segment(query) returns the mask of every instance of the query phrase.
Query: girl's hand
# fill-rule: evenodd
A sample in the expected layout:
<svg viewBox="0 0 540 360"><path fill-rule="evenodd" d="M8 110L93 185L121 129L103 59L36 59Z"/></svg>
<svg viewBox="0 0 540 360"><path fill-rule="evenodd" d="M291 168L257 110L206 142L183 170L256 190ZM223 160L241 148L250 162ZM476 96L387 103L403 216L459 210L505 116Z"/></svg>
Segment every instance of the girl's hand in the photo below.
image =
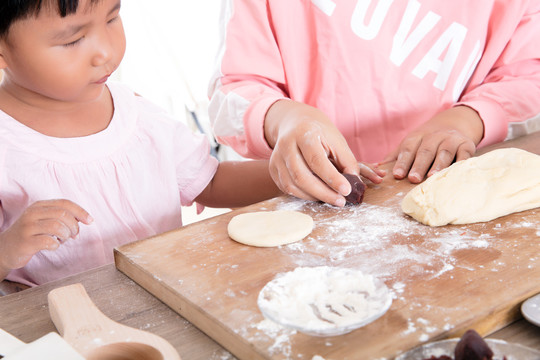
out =
<svg viewBox="0 0 540 360"><path fill-rule="evenodd" d="M427 174L428 177L449 166L455 161L465 160L473 155L476 150L476 146L483 137L483 123L476 111L466 106L458 106L439 113L429 121L406 136L397 149L387 155L382 163L396 161L393 170L393 174L396 179L408 178L411 183L420 183Z"/></svg>
<svg viewBox="0 0 540 360"><path fill-rule="evenodd" d="M0 267L4 272L23 267L29 262L33 255L42 250L54 250L70 238L75 238L79 232L79 222L89 225L93 220L87 212L76 204L68 200L49 200L36 202L27 208L15 223L0 235Z"/></svg>
<svg viewBox="0 0 540 360"><path fill-rule="evenodd" d="M282 191L291 195L308 200L319 200L338 206L345 206L345 196L349 194L351 190L350 184L340 173L360 174L375 183L381 183L384 171L364 165L359 165L342 135L332 122L320 110L304 104L288 100L280 100L270 107L265 119L265 132L266 138L273 150L270 160L270 171L272 178Z"/></svg>

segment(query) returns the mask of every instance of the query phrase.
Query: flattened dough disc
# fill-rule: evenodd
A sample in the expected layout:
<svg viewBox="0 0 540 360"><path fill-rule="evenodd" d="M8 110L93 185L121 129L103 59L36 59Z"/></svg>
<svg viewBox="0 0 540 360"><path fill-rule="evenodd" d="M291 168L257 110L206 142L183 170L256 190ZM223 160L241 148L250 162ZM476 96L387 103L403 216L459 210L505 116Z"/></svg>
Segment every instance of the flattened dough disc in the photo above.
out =
<svg viewBox="0 0 540 360"><path fill-rule="evenodd" d="M259 247L273 247L292 243L301 240L311 233L313 226L313 220L310 216L296 211L280 210L278 211L265 211L240 214L232 218L228 225L228 234L234 240L242 244Z"/></svg>

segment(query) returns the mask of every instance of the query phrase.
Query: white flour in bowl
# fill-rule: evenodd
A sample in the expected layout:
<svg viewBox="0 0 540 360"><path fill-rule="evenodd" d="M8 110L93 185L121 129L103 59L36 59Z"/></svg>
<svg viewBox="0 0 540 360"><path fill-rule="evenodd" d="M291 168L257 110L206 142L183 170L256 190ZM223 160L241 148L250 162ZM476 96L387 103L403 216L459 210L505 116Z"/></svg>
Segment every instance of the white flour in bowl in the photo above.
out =
<svg viewBox="0 0 540 360"><path fill-rule="evenodd" d="M392 301L391 293L385 285L377 279L360 271L352 269L323 266L317 267L299 267L292 271L284 274L269 282L261 291L258 298L258 305L264 315L275 322L308 334L319 336L328 336L344 334L375 320L387 311Z"/></svg>

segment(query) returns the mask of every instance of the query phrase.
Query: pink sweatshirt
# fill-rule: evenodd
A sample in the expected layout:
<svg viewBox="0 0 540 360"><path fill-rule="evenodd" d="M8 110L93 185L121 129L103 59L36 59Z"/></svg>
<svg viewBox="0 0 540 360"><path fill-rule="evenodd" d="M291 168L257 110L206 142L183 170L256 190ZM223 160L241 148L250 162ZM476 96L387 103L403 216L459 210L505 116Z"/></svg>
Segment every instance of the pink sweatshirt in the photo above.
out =
<svg viewBox="0 0 540 360"><path fill-rule="evenodd" d="M65 242L55 251L39 251L25 267L11 271L6 279L30 285L40 284L113 262L113 248L140 239L155 235L182 226L181 206L191 204L213 178L219 162L210 155L207 138L198 135L160 109L121 84L107 83L114 102L114 115L107 129L89 136L72 138L59 138L46 136L27 127L0 110L0 233L12 225L29 205L39 200L68 199L78 204L90 213L95 221L89 225L81 224L78 236Z"/></svg>
<svg viewBox="0 0 540 360"><path fill-rule="evenodd" d="M267 158L272 152L264 138L263 121L268 108L279 99L288 98L317 107L327 115L344 135L359 161L377 162L396 147L407 133L439 112L458 103L467 105L479 113L485 125L485 132L481 146L504 140L510 123L526 120L540 113L540 0L456 0L450 1L398 0L225 0L222 17L224 29L218 69L210 85L210 116L218 140L231 146L244 157Z"/></svg>

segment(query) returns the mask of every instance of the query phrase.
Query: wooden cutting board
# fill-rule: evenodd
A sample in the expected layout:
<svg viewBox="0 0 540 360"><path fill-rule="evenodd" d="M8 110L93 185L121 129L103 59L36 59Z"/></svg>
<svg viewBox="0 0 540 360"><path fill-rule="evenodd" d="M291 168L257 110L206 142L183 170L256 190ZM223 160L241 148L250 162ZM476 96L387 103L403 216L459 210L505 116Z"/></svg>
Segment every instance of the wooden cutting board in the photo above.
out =
<svg viewBox="0 0 540 360"><path fill-rule="evenodd" d="M283 197L277 198L196 223L177 230L120 247L115 252L116 267L241 359L312 359L317 355L325 359L380 359L391 358L422 343L461 335L466 329L473 328L483 334L491 333L520 317L519 306L524 300L540 291L540 210L536 209L503 217L487 223L432 228L420 224L401 213L400 201L413 186L407 181L397 181L388 175L382 184L370 187L361 206L340 209L324 204ZM257 307L257 296L264 285L280 273L290 271L297 267L321 265L351 267L379 276L394 293L393 305L385 315L369 325L345 335L333 337L314 337L279 327L265 319ZM240 213L276 209L297 210L311 215L316 223L313 233L301 242L277 248L255 248L236 243L227 237L227 224L232 217Z"/></svg>

